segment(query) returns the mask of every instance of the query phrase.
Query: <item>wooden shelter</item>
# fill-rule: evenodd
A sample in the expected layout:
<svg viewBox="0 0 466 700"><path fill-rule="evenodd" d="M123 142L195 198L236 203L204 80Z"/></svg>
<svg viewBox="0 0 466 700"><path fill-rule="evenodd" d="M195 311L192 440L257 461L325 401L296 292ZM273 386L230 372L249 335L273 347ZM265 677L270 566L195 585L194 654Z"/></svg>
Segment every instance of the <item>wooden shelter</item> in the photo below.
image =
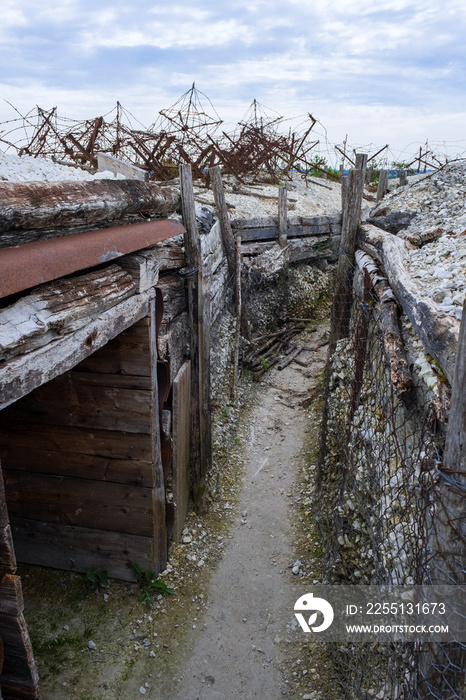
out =
<svg viewBox="0 0 466 700"><path fill-rule="evenodd" d="M135 579L131 561L158 574L165 568L169 537L181 533L189 499L190 407L190 332L184 283L177 270L184 265L183 237L185 230L178 220L165 218L180 205L179 193L171 189L129 180L120 182L0 184L0 622L0 635L5 649L0 684L4 699L38 698L38 677L24 619L20 580L16 573L16 561L76 571L106 570L109 576L127 580Z"/></svg>

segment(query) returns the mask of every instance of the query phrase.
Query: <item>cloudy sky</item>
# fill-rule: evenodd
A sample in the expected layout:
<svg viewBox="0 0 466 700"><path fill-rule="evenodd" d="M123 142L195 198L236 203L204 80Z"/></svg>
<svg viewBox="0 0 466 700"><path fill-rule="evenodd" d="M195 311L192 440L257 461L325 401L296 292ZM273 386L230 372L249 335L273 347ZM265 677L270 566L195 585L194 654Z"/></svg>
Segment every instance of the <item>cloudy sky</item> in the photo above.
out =
<svg viewBox="0 0 466 700"><path fill-rule="evenodd" d="M466 39L466 3L462 0L181 0L164 1L129 0L0 0L0 122L15 116L6 99L24 113L37 104L46 109L57 105L61 115L82 119L97 116L110 110L118 100L147 126L155 120L159 109L171 106L192 84L208 96L221 118L227 123L240 120L254 98L288 118L312 113L321 123L317 130L322 142L341 143L347 133L351 145L391 145L394 155L415 151L427 138L441 151L445 141L459 151L466 151Z"/></svg>

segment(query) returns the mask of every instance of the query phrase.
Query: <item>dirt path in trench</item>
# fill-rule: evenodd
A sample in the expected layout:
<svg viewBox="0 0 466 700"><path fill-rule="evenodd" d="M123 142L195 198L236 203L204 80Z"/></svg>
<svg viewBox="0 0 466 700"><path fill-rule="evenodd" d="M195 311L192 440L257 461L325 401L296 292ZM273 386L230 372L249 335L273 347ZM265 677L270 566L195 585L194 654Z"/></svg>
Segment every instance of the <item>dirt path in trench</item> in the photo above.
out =
<svg viewBox="0 0 466 700"><path fill-rule="evenodd" d="M222 559L211 580L205 613L197 622L191 648L178 665L179 675L172 678L170 700L223 700L229 698L258 698L272 700L293 695L294 691L284 677L293 673L287 666L287 646L302 633L294 622L293 608L296 599L305 592L305 584L299 585L299 576L292 573L296 552L291 525L293 520L292 503L296 496L298 476L305 459L306 436L310 429L308 412L301 405L323 370L326 354L326 346L315 351L304 351L299 358L309 364L305 369L294 362L282 371L272 369L263 380L257 403L250 416L247 428L248 435L244 451L244 475L235 518ZM320 328L310 342L311 346L322 337L326 329ZM159 698L154 689L149 697Z"/></svg>

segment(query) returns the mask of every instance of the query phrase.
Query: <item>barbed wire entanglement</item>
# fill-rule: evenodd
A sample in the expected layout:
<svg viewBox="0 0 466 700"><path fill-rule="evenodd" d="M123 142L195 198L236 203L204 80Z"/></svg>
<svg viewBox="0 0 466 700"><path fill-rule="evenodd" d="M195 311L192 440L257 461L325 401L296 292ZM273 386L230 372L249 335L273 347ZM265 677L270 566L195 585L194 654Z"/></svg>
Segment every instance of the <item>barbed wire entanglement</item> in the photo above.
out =
<svg viewBox="0 0 466 700"><path fill-rule="evenodd" d="M330 142L324 125L312 113L286 118L254 99L241 120L235 125L226 126L208 97L193 85L171 107L160 109L154 122L148 128L120 103L103 115L83 120L64 117L55 106L49 110L38 106L23 115L12 105L12 118L0 123L0 150L20 155L49 158L64 164L96 169L98 152L112 155L147 170L151 180L166 181L173 179L182 163L191 163L194 178L209 182L208 169L214 165L221 165L224 173L234 176L241 181L244 177L265 178L277 184L298 170L305 179L310 174L336 179L355 163L356 151L368 154L369 164L374 170L406 167L417 173L440 168L446 163L466 156L466 142L413 142L401 151L387 145L381 147L371 143L354 145L347 138L341 143Z"/></svg>
<svg viewBox="0 0 466 700"><path fill-rule="evenodd" d="M350 322L348 336L338 340L328 363L328 385L315 508L315 514L326 554L325 579L328 584L424 586L427 599L433 586L444 585L460 586L466 582L465 539L460 520L464 508L466 493L464 476L444 468L443 456L449 412L450 385L437 364L428 356L407 317L402 312L400 322L406 361L401 369L401 353L391 363L386 349L390 340L380 298L374 291L361 257L357 255L358 265L354 267L353 298L345 310ZM464 673L466 659L465 644L456 639L450 643L400 642L348 642L331 646L331 656L341 684L341 697L350 700L376 698L390 700L459 699L465 697Z"/></svg>

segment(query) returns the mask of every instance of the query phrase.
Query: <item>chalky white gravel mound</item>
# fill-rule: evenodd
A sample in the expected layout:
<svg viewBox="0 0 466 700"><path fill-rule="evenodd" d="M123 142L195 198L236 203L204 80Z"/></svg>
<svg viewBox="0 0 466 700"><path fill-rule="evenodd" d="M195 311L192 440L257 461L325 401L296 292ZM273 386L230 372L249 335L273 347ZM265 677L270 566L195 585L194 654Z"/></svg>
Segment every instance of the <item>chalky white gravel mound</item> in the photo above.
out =
<svg viewBox="0 0 466 700"><path fill-rule="evenodd" d="M78 167L72 167L60 165L44 158L35 158L31 156L19 156L7 153L0 153L0 181L18 182L39 181L49 182L66 181L86 181L102 179L126 179L121 174L115 175L109 171L104 171L93 174Z"/></svg>
<svg viewBox="0 0 466 700"><path fill-rule="evenodd" d="M446 166L440 171L394 191L382 200L393 210L416 212L416 216L407 229L397 234L403 237L407 234L418 234L437 229L443 230L441 237L415 250L411 250L409 256L409 272L426 294L439 304L439 316L452 316L461 320L466 288L466 160Z"/></svg>

